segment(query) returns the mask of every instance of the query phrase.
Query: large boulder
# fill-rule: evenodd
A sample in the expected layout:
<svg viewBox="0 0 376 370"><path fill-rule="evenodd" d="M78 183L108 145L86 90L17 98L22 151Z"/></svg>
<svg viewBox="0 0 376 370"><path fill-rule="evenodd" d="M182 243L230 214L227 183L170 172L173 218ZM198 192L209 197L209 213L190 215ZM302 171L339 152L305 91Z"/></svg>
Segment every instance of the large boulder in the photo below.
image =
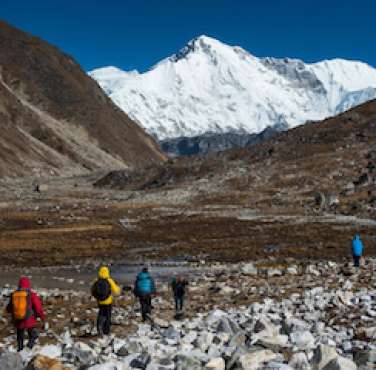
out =
<svg viewBox="0 0 376 370"><path fill-rule="evenodd" d="M162 360L158 360L158 362L151 362L147 365L146 370L174 370L175 368L175 364L172 360L168 359L160 359Z"/></svg>
<svg viewBox="0 0 376 370"><path fill-rule="evenodd" d="M201 361L196 358L193 356L185 355L181 355L181 354L177 356L176 361L176 370L202 370L202 366Z"/></svg>
<svg viewBox="0 0 376 370"><path fill-rule="evenodd" d="M85 366L87 367L95 364L98 356L94 349L82 342L76 342L73 347L68 347L63 350L63 358L67 360L68 362L76 364L80 366Z"/></svg>
<svg viewBox="0 0 376 370"><path fill-rule="evenodd" d="M29 364L27 368L27 370L62 370L64 369L62 363L57 359L41 355L37 355Z"/></svg>
<svg viewBox="0 0 376 370"><path fill-rule="evenodd" d="M147 365L149 364L151 360L151 356L149 354L145 353L139 356L131 361L129 365L133 368L140 369L146 369Z"/></svg>
<svg viewBox="0 0 376 370"><path fill-rule="evenodd" d="M210 332L206 331L202 331L199 336L196 340L195 342L197 349L198 347L201 351L205 352L207 349L212 343L214 338L214 334Z"/></svg>
<svg viewBox="0 0 376 370"><path fill-rule="evenodd" d="M103 364L101 364L95 365L87 369L90 370L131 370L131 368L126 364L122 363L118 361L113 361L111 362L107 362Z"/></svg>
<svg viewBox="0 0 376 370"><path fill-rule="evenodd" d="M290 339L293 345L302 350L309 350L314 348L315 344L315 339L313 336L310 332L311 331L304 330L306 331L300 331L294 332L290 334Z"/></svg>
<svg viewBox="0 0 376 370"><path fill-rule="evenodd" d="M291 334L292 332L309 330L310 326L306 321L305 321L295 317L288 317L283 321L282 326L283 331L287 334Z"/></svg>
<svg viewBox="0 0 376 370"><path fill-rule="evenodd" d="M253 263L248 263L244 265L243 265L241 269L241 272L246 275L256 275L258 274L258 270L254 265Z"/></svg>
<svg viewBox="0 0 376 370"><path fill-rule="evenodd" d="M233 320L227 317L221 317L216 328L216 332L219 333L226 333L230 335L233 335L241 331L241 329L237 323Z"/></svg>
<svg viewBox="0 0 376 370"><path fill-rule="evenodd" d="M238 367L243 370L255 370L259 369L262 365L275 359L278 357L275 353L270 350L256 350L258 351L251 352L243 355L239 357L238 362Z"/></svg>
<svg viewBox="0 0 376 370"><path fill-rule="evenodd" d="M274 362L271 362L267 363L265 367L263 367L263 370L294 370L297 368L294 368L289 365L282 363L272 361Z"/></svg>
<svg viewBox="0 0 376 370"><path fill-rule="evenodd" d="M310 370L311 368L307 356L304 352L297 352L299 353L294 353L291 357L289 363L290 366L295 369L306 370Z"/></svg>
<svg viewBox="0 0 376 370"><path fill-rule="evenodd" d="M323 367L323 370L357 370L357 367L355 363L349 359L339 356L336 358L331 360L328 364Z"/></svg>
<svg viewBox="0 0 376 370"><path fill-rule="evenodd" d="M153 362L149 363L145 370L173 370L175 369L175 365L174 363L167 365L163 365L159 363L158 363Z"/></svg>
<svg viewBox="0 0 376 370"><path fill-rule="evenodd" d="M6 352L5 352L0 355L0 370L23 370L23 364L22 359L20 355L16 353Z"/></svg>
<svg viewBox="0 0 376 370"><path fill-rule="evenodd" d="M62 350L61 346L57 345L47 345L43 347L36 353L39 355L45 356L51 358L60 358L62 355Z"/></svg>
<svg viewBox="0 0 376 370"><path fill-rule="evenodd" d="M315 370L320 370L324 369L324 367L334 359L338 357L338 355L335 349L335 348L321 344L315 348L312 361L312 369Z"/></svg>
<svg viewBox="0 0 376 370"><path fill-rule="evenodd" d="M264 337L257 341L256 344L259 344L264 347L270 349L275 352L280 352L283 348L288 347L288 336L286 335L277 335L275 336L270 336Z"/></svg>
<svg viewBox="0 0 376 370"><path fill-rule="evenodd" d="M268 318L264 317L261 317L255 324L253 330L260 338L263 337L270 337L279 335L280 329L280 327L272 323Z"/></svg>
<svg viewBox="0 0 376 370"><path fill-rule="evenodd" d="M375 368L376 366L376 350L363 350L361 351L357 351L354 356L354 359L356 363L359 367L362 366L366 366L369 364L375 364Z"/></svg>

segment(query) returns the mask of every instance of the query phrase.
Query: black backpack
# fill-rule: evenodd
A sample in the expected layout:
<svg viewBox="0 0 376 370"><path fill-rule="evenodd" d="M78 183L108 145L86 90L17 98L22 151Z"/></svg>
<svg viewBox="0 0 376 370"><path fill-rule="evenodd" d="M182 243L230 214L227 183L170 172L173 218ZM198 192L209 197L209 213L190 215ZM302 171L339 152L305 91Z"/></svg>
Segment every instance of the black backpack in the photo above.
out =
<svg viewBox="0 0 376 370"><path fill-rule="evenodd" d="M107 279L98 279L94 284L93 286L92 293L95 298L99 301L104 301L110 297L111 293L111 286Z"/></svg>
<svg viewBox="0 0 376 370"><path fill-rule="evenodd" d="M176 283L175 287L174 292L176 296L181 297L185 295L185 289L186 283L184 282L178 282L180 283Z"/></svg>

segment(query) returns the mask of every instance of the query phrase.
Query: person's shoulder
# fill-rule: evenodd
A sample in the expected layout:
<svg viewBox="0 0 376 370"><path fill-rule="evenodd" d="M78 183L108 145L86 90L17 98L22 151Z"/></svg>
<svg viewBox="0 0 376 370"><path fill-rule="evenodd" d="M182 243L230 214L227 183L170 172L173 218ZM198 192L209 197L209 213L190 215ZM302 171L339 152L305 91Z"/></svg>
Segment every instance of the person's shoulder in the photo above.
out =
<svg viewBox="0 0 376 370"><path fill-rule="evenodd" d="M36 292L32 290L30 290L30 295L32 299L40 299L40 298L37 292Z"/></svg>

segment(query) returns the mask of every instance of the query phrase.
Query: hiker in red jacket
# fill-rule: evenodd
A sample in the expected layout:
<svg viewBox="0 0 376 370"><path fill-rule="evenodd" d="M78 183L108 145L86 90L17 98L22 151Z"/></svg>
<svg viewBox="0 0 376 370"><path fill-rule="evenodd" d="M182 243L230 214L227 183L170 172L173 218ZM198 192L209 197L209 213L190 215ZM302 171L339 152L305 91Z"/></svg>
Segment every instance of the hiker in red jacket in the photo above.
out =
<svg viewBox="0 0 376 370"><path fill-rule="evenodd" d="M43 322L45 320L45 316L40 299L36 293L31 290L31 283L28 277L21 277L19 281L19 286L17 290L13 292L10 298L10 301L7 307L8 312L12 314L13 320L17 330L17 341L18 351L22 351L24 347L24 341L25 331L27 331L29 340L28 343L28 348L32 349L38 337L38 332L36 328L38 316Z"/></svg>

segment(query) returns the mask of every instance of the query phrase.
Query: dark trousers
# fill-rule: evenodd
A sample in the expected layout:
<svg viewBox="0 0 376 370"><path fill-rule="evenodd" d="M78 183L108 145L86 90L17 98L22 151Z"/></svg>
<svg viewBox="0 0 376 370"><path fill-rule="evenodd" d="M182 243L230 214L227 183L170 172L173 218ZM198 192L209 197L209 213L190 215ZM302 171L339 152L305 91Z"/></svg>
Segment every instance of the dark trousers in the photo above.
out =
<svg viewBox="0 0 376 370"><path fill-rule="evenodd" d="M28 348L32 349L38 337L38 333L37 329L33 328L29 328L31 329L17 329L17 341L18 351L22 351L24 347L25 331L27 331L28 335Z"/></svg>
<svg viewBox="0 0 376 370"><path fill-rule="evenodd" d="M151 313L151 295L149 294L145 294L147 295L140 295L139 298L139 303L140 301L142 320L145 321Z"/></svg>
<svg viewBox="0 0 376 370"><path fill-rule="evenodd" d="M354 266L356 267L360 267L360 258L362 257L354 255L353 256L354 262Z"/></svg>
<svg viewBox="0 0 376 370"><path fill-rule="evenodd" d="M99 305L99 309L97 321L97 327L98 335L109 335L110 333L111 327L111 323L112 305Z"/></svg>
<svg viewBox="0 0 376 370"><path fill-rule="evenodd" d="M181 311L183 310L184 300L184 296L177 296L173 297L175 298L175 307L176 311Z"/></svg>

